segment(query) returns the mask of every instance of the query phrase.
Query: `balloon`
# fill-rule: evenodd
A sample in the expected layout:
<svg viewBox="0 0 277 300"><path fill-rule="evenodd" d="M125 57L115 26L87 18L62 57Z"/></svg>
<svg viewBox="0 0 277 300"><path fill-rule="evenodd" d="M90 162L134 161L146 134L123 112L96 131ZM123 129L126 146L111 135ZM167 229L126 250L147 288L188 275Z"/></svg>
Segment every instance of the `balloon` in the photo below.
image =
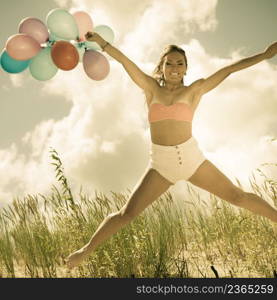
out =
<svg viewBox="0 0 277 300"><path fill-rule="evenodd" d="M93 29L93 22L90 16L90 15L83 11L78 11L73 13L73 17L74 17L78 27L79 31L79 39L80 41L84 41L86 40L85 35L88 31L92 31Z"/></svg>
<svg viewBox="0 0 277 300"><path fill-rule="evenodd" d="M22 61L16 60L15 60L11 57L10 56L5 49L3 49L0 59L1 65L4 70L9 73L19 73L23 71L29 66L30 60L24 60L26 61L20 60Z"/></svg>
<svg viewBox="0 0 277 300"><path fill-rule="evenodd" d="M105 25L99 25L95 27L94 32L98 33L101 37L110 43L113 43L114 41L114 33L113 31L109 26Z"/></svg>
<svg viewBox="0 0 277 300"><path fill-rule="evenodd" d="M16 34L10 37L9 37L6 43L6 50L11 57L17 60L27 60L33 57L41 50L41 46L40 45L35 39L30 36L26 34Z"/></svg>
<svg viewBox="0 0 277 300"><path fill-rule="evenodd" d="M113 30L109 27L105 25L99 25L95 27L93 31L97 33L104 39L110 43L112 44L114 41L114 35ZM101 48L97 43L93 42L86 41L85 44L88 49L101 50Z"/></svg>
<svg viewBox="0 0 277 300"><path fill-rule="evenodd" d="M57 66L56 66L52 60L51 55L51 47L47 47L42 50L41 50L39 54L32 59L30 63L29 68L31 75L36 79L42 81L48 80L55 76L58 70Z"/></svg>
<svg viewBox="0 0 277 300"><path fill-rule="evenodd" d="M44 43L48 40L49 36L47 28L44 23L40 20L36 18L31 17L27 17L20 22L19 27L19 33L23 33L27 34L33 38L40 44Z"/></svg>
<svg viewBox="0 0 277 300"><path fill-rule="evenodd" d="M105 56L98 52L93 50L89 50L84 53L83 60L83 67L86 73L91 79L99 81L104 79L108 74L110 70L110 66L108 61Z"/></svg>
<svg viewBox="0 0 277 300"><path fill-rule="evenodd" d="M54 42L59 40L63 40L67 41L67 39L63 38L60 37L51 32L49 34L49 41L50 41Z"/></svg>
<svg viewBox="0 0 277 300"><path fill-rule="evenodd" d="M77 25L73 16L67 11L63 9L57 8L52 10L48 13L48 14L46 19L47 25L51 33L62 38L69 40L77 39L77 38L79 34Z"/></svg>
<svg viewBox="0 0 277 300"><path fill-rule="evenodd" d="M57 41L52 47L51 52L51 56L53 60L53 61L57 67L63 70L70 70L74 68L75 68L79 61L79 56L78 52L74 46L69 42L65 41Z"/></svg>

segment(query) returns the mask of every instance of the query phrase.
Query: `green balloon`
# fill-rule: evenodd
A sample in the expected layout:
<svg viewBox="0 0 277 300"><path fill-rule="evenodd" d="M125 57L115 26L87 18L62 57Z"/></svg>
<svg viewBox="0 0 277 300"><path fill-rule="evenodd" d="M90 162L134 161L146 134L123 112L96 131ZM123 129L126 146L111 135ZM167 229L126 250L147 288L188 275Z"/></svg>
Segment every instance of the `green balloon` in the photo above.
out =
<svg viewBox="0 0 277 300"><path fill-rule="evenodd" d="M69 12L63 9L57 8L52 10L48 13L48 14L46 18L46 22L49 29L50 33L61 38L63 38L69 40L75 40L79 37L79 32L78 27L74 18Z"/></svg>
<svg viewBox="0 0 277 300"><path fill-rule="evenodd" d="M105 25L99 25L94 28L94 32L98 33L101 37L107 41L107 42L112 43L114 42L114 33L113 31L109 26Z"/></svg>
<svg viewBox="0 0 277 300"><path fill-rule="evenodd" d="M48 80L55 76L58 70L57 66L56 66L52 60L51 53L51 47L47 47L43 49L31 60L29 67L30 72L33 77L38 80L43 81Z"/></svg>
<svg viewBox="0 0 277 300"><path fill-rule="evenodd" d="M62 38L56 35L52 32L50 32L49 37L49 41L55 42L56 41L63 40L68 41L68 39L64 38Z"/></svg>
<svg viewBox="0 0 277 300"><path fill-rule="evenodd" d="M86 41L85 43L85 47L88 49L93 50L101 50L101 47L95 42Z"/></svg>
<svg viewBox="0 0 277 300"><path fill-rule="evenodd" d="M109 26L105 25L99 25L95 27L93 31L99 34L103 39L112 44L114 41L114 33L112 29ZM85 45L88 49L95 50L101 50L101 47L95 42L91 42L87 41L86 40Z"/></svg>

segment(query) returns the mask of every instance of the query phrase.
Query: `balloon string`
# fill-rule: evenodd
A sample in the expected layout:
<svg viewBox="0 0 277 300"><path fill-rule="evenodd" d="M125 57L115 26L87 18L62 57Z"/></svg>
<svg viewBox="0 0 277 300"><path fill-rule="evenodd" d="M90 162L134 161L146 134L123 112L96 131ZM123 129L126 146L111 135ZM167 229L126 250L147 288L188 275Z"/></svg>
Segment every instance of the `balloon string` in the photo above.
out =
<svg viewBox="0 0 277 300"><path fill-rule="evenodd" d="M53 40L48 40L47 43L48 48L49 47L53 46L53 44L57 41Z"/></svg>
<svg viewBox="0 0 277 300"><path fill-rule="evenodd" d="M78 45L80 47L84 47L85 46L85 42L79 42Z"/></svg>

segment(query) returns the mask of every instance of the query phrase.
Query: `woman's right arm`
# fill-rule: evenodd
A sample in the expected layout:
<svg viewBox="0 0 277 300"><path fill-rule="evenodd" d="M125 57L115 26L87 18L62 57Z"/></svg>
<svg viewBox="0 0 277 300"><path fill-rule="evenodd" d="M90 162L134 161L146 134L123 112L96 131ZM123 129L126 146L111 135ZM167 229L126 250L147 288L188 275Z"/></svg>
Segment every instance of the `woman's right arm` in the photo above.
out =
<svg viewBox="0 0 277 300"><path fill-rule="evenodd" d="M152 91L153 89L157 84L156 80L142 71L138 66L134 63L119 50L110 44L105 41L100 35L96 33L88 32L86 35L86 40L95 42L103 49L104 46L104 51L120 63L121 63L131 78L138 86L144 90L148 91Z"/></svg>

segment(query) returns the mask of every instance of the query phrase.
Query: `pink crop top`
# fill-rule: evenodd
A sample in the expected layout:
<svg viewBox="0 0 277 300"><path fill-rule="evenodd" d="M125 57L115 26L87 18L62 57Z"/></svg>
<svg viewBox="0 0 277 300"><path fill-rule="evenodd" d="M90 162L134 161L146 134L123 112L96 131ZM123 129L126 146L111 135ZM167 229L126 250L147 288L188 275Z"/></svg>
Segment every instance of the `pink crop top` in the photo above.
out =
<svg viewBox="0 0 277 300"><path fill-rule="evenodd" d="M149 110L148 117L150 123L162 120L171 119L182 121L192 122L193 114L193 112L188 104L179 102L178 102L171 105L165 105L161 103L154 103L150 106Z"/></svg>

